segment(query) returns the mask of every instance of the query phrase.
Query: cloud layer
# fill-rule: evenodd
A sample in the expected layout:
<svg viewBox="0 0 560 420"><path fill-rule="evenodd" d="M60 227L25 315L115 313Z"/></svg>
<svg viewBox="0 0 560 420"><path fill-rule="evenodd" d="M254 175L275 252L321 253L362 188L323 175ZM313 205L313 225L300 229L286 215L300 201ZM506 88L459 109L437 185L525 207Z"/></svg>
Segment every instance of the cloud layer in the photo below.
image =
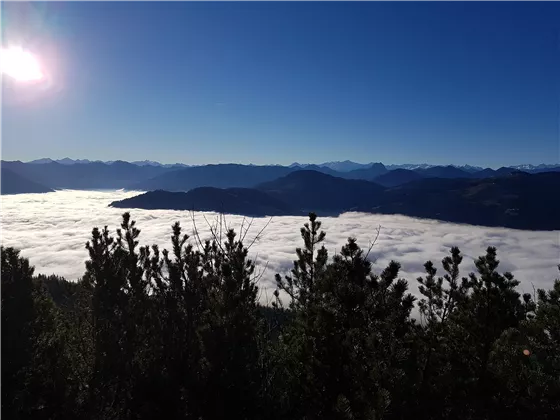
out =
<svg viewBox="0 0 560 420"><path fill-rule="evenodd" d="M377 227L381 226L380 235L370 255L375 260L374 271L380 272L392 258L402 264L402 276L408 280L413 293L417 293L415 278L423 274L423 264L431 258L441 274L441 259L447 255L452 246L458 245L465 257L462 266L464 275L475 269L473 259L483 254L487 246L497 246L501 271L511 271L521 282L521 291L532 292L533 288L549 288L558 276L557 266L560 262L560 232L524 231L453 224L400 216L347 213L337 217L320 218L327 233L325 244L331 255L339 250L349 237L355 237L364 249L377 234ZM111 191L59 191L54 193L2 196L2 245L18 247L36 268L36 273L58 274L72 281L82 276L85 270L84 262L87 258L86 242L89 238L93 227L107 226L114 232L119 225L123 209L108 208L108 203L138 194L133 192ZM306 218L291 217L273 217L260 239L250 248L250 254L262 268L268 263L260 284L263 289L262 300L271 296L275 273L285 273L291 269L296 247L302 244L299 231ZM193 232L190 212L178 211L132 209L131 214L141 232L140 245L156 244L170 250L171 225L178 220L189 235ZM216 219L216 213L195 213L195 223L203 239L209 237L209 228L205 219L213 223ZM246 238L250 242L269 220L265 218L254 219ZM239 232L243 217L228 215L225 222Z"/></svg>

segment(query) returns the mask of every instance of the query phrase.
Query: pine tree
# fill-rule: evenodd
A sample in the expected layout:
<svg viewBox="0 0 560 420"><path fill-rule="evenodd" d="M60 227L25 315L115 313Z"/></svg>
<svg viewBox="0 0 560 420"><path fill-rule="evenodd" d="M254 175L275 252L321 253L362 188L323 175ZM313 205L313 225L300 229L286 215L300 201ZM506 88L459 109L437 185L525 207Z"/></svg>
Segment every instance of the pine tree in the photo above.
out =
<svg viewBox="0 0 560 420"><path fill-rule="evenodd" d="M560 280L556 279L551 290L547 291L540 288L537 292L537 302L533 313L516 328L511 328L504 331L494 345L489 362L491 371L498 385L494 392L494 403L499 411L513 418L525 418L554 419L560 416L560 350Z"/></svg>
<svg viewBox="0 0 560 420"><path fill-rule="evenodd" d="M71 418L72 402L65 399L71 396L70 368L68 359L69 355L65 350L65 331L60 314L41 281L33 278L33 270L27 259L19 256L19 250L1 247L2 266L2 363L2 416L15 419L22 418L48 419L53 418Z"/></svg>
<svg viewBox="0 0 560 420"><path fill-rule="evenodd" d="M353 237L329 260L319 219L313 213L301 231L303 247L296 250L297 259L289 276L277 276L276 304L266 309L259 305L255 263L249 258L248 249L232 230L213 231L211 240L183 235L179 222L172 226L171 251L139 245L140 231L126 212L114 238L108 229L93 229L84 278L75 284L55 276L33 276L33 269L16 249L2 247L2 416L17 419L140 419L163 418L209 420L230 418L319 419L454 419L523 418L556 419L560 413L560 279L548 290L538 290L534 298L516 291L519 283L510 273L500 273L496 249L488 248L486 254L475 261L477 272L460 278L461 253L455 246L442 261L444 275L439 278L432 262L425 263L426 275L418 279L420 324L410 316L414 303L405 280L399 278L400 265L392 260L380 274L373 273L371 262Z"/></svg>
<svg viewBox="0 0 560 420"><path fill-rule="evenodd" d="M326 238L314 214L310 214L310 221L301 231L305 248L296 250L298 257L291 275L283 279L277 276L277 299L282 289L291 297L290 307L294 312L293 321L281 337L280 348L286 349L286 359L282 361L287 368L290 380L284 383L294 391L288 399L290 407L287 417L295 418L331 418L335 419L358 418L382 418L391 408L391 393L399 384L403 376L402 365L407 356L406 349L400 344L410 328L409 316L413 305L413 297L406 293L407 285L404 280L397 280L400 266L393 261L380 275L371 275L371 265L352 237L342 249L340 255L335 255L332 263L328 264L328 256L324 246L315 253L318 244Z"/></svg>
<svg viewBox="0 0 560 420"><path fill-rule="evenodd" d="M19 256L19 251L12 248L6 248L2 247L0 251L2 260L1 269L2 292L1 296L2 326L1 330L2 336L2 416L15 419L24 417L22 415L31 404L25 392L28 372L31 367L33 355L33 347L35 339L32 326L35 318L33 296L33 285L32 281L33 269L29 264L28 260Z"/></svg>

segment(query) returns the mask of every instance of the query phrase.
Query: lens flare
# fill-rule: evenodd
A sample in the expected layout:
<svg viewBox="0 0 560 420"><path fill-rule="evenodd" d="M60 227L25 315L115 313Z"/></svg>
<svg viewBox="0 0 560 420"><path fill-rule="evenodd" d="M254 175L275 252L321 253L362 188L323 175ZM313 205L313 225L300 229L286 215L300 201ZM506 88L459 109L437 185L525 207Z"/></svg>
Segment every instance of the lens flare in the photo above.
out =
<svg viewBox="0 0 560 420"><path fill-rule="evenodd" d="M11 77L20 82L38 81L43 79L44 75L38 61L34 55L20 47L11 47L9 48L2 48L0 51L0 64L2 73Z"/></svg>

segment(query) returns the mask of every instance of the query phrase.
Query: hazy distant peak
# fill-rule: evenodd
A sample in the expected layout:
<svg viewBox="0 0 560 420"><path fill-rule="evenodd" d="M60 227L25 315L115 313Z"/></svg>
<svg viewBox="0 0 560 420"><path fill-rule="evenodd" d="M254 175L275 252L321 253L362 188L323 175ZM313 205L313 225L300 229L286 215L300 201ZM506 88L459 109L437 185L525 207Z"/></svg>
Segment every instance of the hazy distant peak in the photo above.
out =
<svg viewBox="0 0 560 420"><path fill-rule="evenodd" d="M422 163L420 164L397 164L385 165L388 170L399 169L406 169L410 170L423 169L427 169L437 165L433 165Z"/></svg>
<svg viewBox="0 0 560 420"><path fill-rule="evenodd" d="M532 170L547 169L558 168L560 165L560 163L556 164L539 164L537 165L527 164L515 165L509 167L512 168L520 170Z"/></svg>
<svg viewBox="0 0 560 420"><path fill-rule="evenodd" d="M134 161L129 163L131 163L140 166L147 166L145 165L154 166L162 166L162 164L156 161L144 160L142 161Z"/></svg>
<svg viewBox="0 0 560 420"><path fill-rule="evenodd" d="M359 169L363 169L368 168L373 166L374 164L373 162L365 164L358 163L348 160L340 161L328 162L320 164L320 166L324 166L337 171L344 172L349 172L353 170Z"/></svg>
<svg viewBox="0 0 560 420"><path fill-rule="evenodd" d="M484 168L478 166L474 166L466 164L464 165L452 165L459 169L461 169L471 173L482 171Z"/></svg>
<svg viewBox="0 0 560 420"><path fill-rule="evenodd" d="M311 167L321 167L330 169L334 171L341 172L348 172L359 169L365 169L373 167L375 165L383 165L381 162L359 163L348 160L343 161L337 161L325 162L317 164L295 162L288 166L291 168L298 167L302 168Z"/></svg>
<svg viewBox="0 0 560 420"><path fill-rule="evenodd" d="M121 160L114 160L106 161L96 160L94 161L86 159L73 159L67 157L60 159L42 158L27 162L27 163L32 164L43 164L56 163L64 165L86 164L95 163L102 163L107 165L111 165L115 163L124 163L131 164L137 166L146 166L167 168L178 167L188 167L192 166L181 163L165 164L155 161L147 160L130 162Z"/></svg>
<svg viewBox="0 0 560 420"><path fill-rule="evenodd" d="M65 164L74 164L77 162L67 157L64 158L56 161L58 162L56 163Z"/></svg>
<svg viewBox="0 0 560 420"><path fill-rule="evenodd" d="M53 161L52 159L48 158L44 158L40 159L37 159L29 162L27 163L36 164L41 164L52 163Z"/></svg>
<svg viewBox="0 0 560 420"><path fill-rule="evenodd" d="M43 164L56 163L65 165L84 164L91 163L93 162L87 159L76 159L76 160L67 157L60 159L55 159L47 158L37 159L26 163L35 164ZM101 161L97 161L95 162L99 162Z"/></svg>

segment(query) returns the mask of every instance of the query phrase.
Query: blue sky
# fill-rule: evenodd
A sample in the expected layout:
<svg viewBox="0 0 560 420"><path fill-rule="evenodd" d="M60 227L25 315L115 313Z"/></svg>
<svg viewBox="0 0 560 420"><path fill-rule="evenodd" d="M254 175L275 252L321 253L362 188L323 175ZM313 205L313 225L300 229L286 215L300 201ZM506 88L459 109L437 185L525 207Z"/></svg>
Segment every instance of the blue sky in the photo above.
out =
<svg viewBox="0 0 560 420"><path fill-rule="evenodd" d="M229 162L261 164L342 160L393 163L469 164L494 167L525 163L556 163L560 161L559 119L560 83L560 6L557 2L535 3L378 3L297 3L75 2L21 4L17 2L2 3L3 44L22 44L39 56L49 75L48 83L24 86L3 78L2 159L31 160L39 157L140 160L144 159L195 164Z"/></svg>

